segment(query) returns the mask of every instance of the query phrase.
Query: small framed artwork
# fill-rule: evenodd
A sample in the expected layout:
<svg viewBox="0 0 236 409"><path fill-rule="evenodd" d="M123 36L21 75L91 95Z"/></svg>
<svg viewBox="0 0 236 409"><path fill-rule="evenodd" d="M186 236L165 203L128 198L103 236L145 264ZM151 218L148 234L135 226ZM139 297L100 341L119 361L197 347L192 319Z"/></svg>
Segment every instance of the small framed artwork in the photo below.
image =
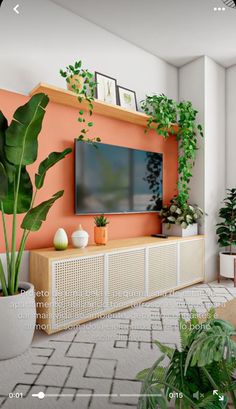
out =
<svg viewBox="0 0 236 409"><path fill-rule="evenodd" d="M124 108L137 111L138 110L137 103L136 95L135 91L119 86L117 87L118 93L118 99L119 105L123 107Z"/></svg>
<svg viewBox="0 0 236 409"><path fill-rule="evenodd" d="M95 72L95 82L97 83L96 90L96 97L97 99L107 103L117 105L117 83L116 79L113 78L98 72Z"/></svg>

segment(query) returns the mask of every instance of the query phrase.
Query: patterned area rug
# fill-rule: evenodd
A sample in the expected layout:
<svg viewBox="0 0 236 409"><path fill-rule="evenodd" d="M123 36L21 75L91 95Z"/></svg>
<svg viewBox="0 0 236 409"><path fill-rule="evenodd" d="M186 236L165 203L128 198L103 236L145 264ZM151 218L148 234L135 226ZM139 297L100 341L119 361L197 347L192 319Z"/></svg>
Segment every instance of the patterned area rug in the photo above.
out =
<svg viewBox="0 0 236 409"><path fill-rule="evenodd" d="M36 334L32 347L23 356L10 360L0 362L0 409L49 409L53 408L80 409L119 409L136 408L141 384L135 379L137 372L152 365L159 355L157 347L152 342L157 339L166 344L172 346L179 345L178 318L181 313L187 320L193 306L199 314L203 314L213 305L217 306L230 300L236 296L236 290L230 280L219 285L215 283L197 285L157 299L139 306L116 313L107 318L84 324L76 330L63 332L55 335L48 336L43 333ZM24 394L23 398L9 398L11 392ZM31 395L42 392L47 395L42 400Z"/></svg>

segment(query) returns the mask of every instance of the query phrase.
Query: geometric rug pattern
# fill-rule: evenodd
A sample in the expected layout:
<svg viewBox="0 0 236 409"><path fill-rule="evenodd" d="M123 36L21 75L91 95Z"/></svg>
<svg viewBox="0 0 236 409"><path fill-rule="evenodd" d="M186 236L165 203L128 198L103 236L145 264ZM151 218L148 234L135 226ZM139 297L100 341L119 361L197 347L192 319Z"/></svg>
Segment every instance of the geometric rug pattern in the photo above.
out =
<svg viewBox="0 0 236 409"><path fill-rule="evenodd" d="M141 370L152 365L159 355L158 348L152 343L157 339L165 344L171 346L179 345L178 319L181 313L184 318L188 319L193 306L199 315L205 313L210 307L222 304L236 297L236 290L230 280L220 283L202 284L187 288L128 309L112 314L106 318L83 324L79 328L58 333L50 336L40 332L36 334L31 348L21 356L8 361L0 361L0 409L52 409L56 408L77 409L121 409L136 408L141 385L136 379L136 374ZM9 393L23 393L23 398L10 398ZM46 396L42 400L31 395L43 392Z"/></svg>

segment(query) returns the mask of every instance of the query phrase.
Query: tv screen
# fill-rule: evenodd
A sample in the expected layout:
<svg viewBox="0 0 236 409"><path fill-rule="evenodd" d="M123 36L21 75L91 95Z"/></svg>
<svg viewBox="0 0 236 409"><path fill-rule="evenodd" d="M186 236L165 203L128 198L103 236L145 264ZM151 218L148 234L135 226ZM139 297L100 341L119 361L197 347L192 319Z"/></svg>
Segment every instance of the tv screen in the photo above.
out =
<svg viewBox="0 0 236 409"><path fill-rule="evenodd" d="M75 194L75 208L76 214L93 214L97 213L146 212L157 211L161 209L162 205L162 194L163 190L162 175L162 169L163 161L162 154L158 153L115 146L101 143L94 145L82 142L77 140L75 143L75 181L76 185Z"/></svg>

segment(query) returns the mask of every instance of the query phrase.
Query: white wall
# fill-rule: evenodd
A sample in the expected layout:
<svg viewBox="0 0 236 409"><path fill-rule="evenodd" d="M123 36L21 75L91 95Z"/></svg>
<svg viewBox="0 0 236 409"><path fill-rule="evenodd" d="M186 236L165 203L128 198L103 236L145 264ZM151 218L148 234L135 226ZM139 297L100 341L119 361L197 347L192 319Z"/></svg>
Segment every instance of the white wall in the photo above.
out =
<svg viewBox="0 0 236 409"><path fill-rule="evenodd" d="M235 125L236 119L236 66L233 66L227 69L226 76L226 110L227 114L226 118L227 124L226 128L227 132L226 143L226 182L227 188L231 188L236 187L236 161L235 157L236 149L236 129Z"/></svg>
<svg viewBox="0 0 236 409"><path fill-rule="evenodd" d="M208 215L205 220L206 230L206 270L209 279L213 279L218 268L218 252L217 237L215 231L215 227L218 220L218 213L225 195L226 179L226 152L225 148L226 144L226 132L225 109L226 105L225 96L226 89L225 84L226 74L225 69L206 56L205 75L205 132L206 136L205 147L205 210Z"/></svg>
<svg viewBox="0 0 236 409"><path fill-rule="evenodd" d="M226 182L225 169L226 165L225 158L225 146L226 142L225 129L225 69L208 57L202 57L182 67L179 72L179 95L180 99L190 99L199 112L198 118L204 125L204 139L200 145L200 149L197 154L197 160L191 187L191 201L203 207L207 214L203 231L206 236L206 255L205 262L206 280L211 281L216 278L216 274L218 269L218 254L219 250L215 230L215 226L218 220L218 211L225 193L225 186Z"/></svg>
<svg viewBox="0 0 236 409"><path fill-rule="evenodd" d="M4 1L0 15L0 37L1 41L0 62L0 87L21 93L27 94L38 82L44 82L61 87L65 86L64 79L59 76L59 69L81 58L85 68L107 74L117 79L118 84L136 91L138 100L143 99L147 93L166 93L169 97L177 99L178 95L178 70L164 61L129 43L47 0L25 0L19 4L20 15L15 14L12 9L16 4L15 0Z"/></svg>

